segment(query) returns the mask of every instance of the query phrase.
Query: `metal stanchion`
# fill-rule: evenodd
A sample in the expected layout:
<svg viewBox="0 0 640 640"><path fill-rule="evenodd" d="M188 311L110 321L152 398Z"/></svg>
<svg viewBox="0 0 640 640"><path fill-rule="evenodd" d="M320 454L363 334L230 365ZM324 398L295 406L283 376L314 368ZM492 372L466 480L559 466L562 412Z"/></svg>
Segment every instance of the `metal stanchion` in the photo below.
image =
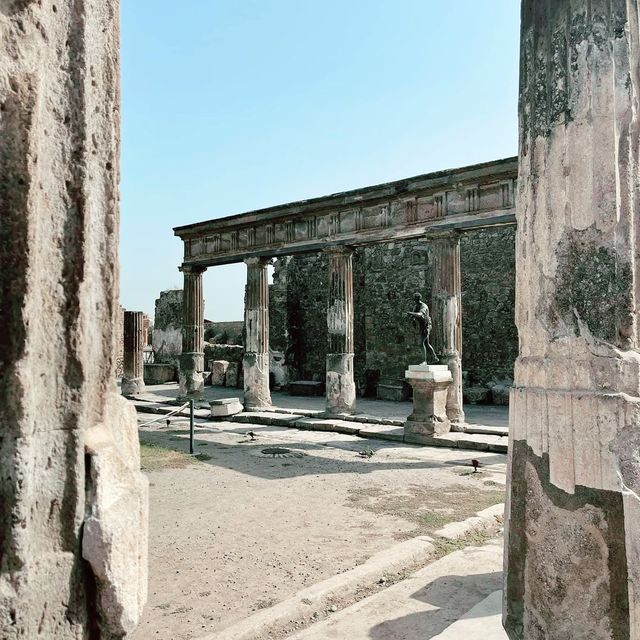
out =
<svg viewBox="0 0 640 640"><path fill-rule="evenodd" d="M194 454L194 401L192 398L189 402L190 412L190 454Z"/></svg>

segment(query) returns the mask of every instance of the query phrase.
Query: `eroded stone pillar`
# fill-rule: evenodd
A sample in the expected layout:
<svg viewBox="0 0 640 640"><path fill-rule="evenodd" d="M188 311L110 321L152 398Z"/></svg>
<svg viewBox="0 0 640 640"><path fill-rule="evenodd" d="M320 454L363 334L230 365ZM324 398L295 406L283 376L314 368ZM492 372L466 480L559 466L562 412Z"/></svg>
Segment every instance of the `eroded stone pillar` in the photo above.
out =
<svg viewBox="0 0 640 640"><path fill-rule="evenodd" d="M271 399L269 385L269 311L268 258L249 258L245 260L247 267L247 278L245 316L246 342L243 361L245 408L257 408L271 405Z"/></svg>
<svg viewBox="0 0 640 640"><path fill-rule="evenodd" d="M206 268L198 266L184 265L180 268L184 276L183 301L182 352L180 358L179 391L182 397L198 398L204 389L204 319L203 274Z"/></svg>
<svg viewBox="0 0 640 640"><path fill-rule="evenodd" d="M118 202L119 162L119 54L118 1L110 0L36 2L0 1L0 337L0 637L7 640L34 639L124 638L135 627L147 597L147 481L141 472L135 408L118 393L115 382L115 335L119 319Z"/></svg>
<svg viewBox="0 0 640 640"><path fill-rule="evenodd" d="M129 396L141 394L145 391L143 376L144 359L143 350L145 343L144 316L143 312L124 311L124 356L123 375L121 389L123 395Z"/></svg>
<svg viewBox="0 0 640 640"><path fill-rule="evenodd" d="M522 1L519 176L518 180L516 317L520 343L510 407L509 492L506 539L504 624L512 640L554 638L601 640L639 640L640 631L640 360L637 318L639 198L638 135L639 46L637 2L580 0Z"/></svg>
<svg viewBox="0 0 640 640"><path fill-rule="evenodd" d="M462 347L461 297L460 237L457 232L449 232L429 237L433 252L433 283L432 294L433 336L435 351L441 358L441 364L447 364L452 376L452 382L448 389L446 412L454 430L462 429L464 422L461 355Z"/></svg>
<svg viewBox="0 0 640 640"><path fill-rule="evenodd" d="M355 409L356 399L356 391L354 379L353 298L352 248L338 247L325 250L329 257L328 270L328 281L329 289L327 315L328 337L328 350L326 364L326 413L350 413Z"/></svg>

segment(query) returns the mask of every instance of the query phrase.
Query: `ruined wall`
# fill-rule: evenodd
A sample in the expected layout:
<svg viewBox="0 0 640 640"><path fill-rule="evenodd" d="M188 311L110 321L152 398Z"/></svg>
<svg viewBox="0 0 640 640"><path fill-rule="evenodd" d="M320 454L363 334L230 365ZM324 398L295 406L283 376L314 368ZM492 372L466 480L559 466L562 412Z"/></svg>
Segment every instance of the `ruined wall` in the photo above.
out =
<svg viewBox="0 0 640 640"><path fill-rule="evenodd" d="M119 144L119 21L117 0L36 2L0 0L0 315L3 325L0 337L0 636L5 640L48 638L63 640L121 638L135 627L146 598L147 514L147 481L141 473L135 409L115 391L116 324L118 320Z"/></svg>
<svg viewBox="0 0 640 640"><path fill-rule="evenodd" d="M463 369L469 373L469 384L485 384L492 380L512 380L514 363L518 352L518 338L514 315L515 301L515 227L504 227L474 231L461 236L461 256L463 347L462 351Z"/></svg>
<svg viewBox="0 0 640 640"><path fill-rule="evenodd" d="M155 354L155 362L179 365L179 357L182 352L182 333L183 311L182 307L183 293L181 289L162 291L155 303L154 329L152 335L152 344Z"/></svg>
<svg viewBox="0 0 640 640"><path fill-rule="evenodd" d="M421 357L416 328L405 312L411 309L413 292L420 291L430 305L432 278L432 257L429 242L423 239L358 248L354 255L354 327L356 384L361 395L376 396L376 387L389 386L383 395L397 398L402 392L404 375L407 365ZM511 379L518 346L514 317L515 261L515 231L512 226L474 231L463 234L461 240L463 350L463 370L467 372L470 384L485 384L491 380ZM326 347L326 257L321 254L288 258L288 266L280 265L276 270L278 281L271 288L270 318L272 342L287 344L286 331L289 335L290 355L288 361L299 379L324 379Z"/></svg>

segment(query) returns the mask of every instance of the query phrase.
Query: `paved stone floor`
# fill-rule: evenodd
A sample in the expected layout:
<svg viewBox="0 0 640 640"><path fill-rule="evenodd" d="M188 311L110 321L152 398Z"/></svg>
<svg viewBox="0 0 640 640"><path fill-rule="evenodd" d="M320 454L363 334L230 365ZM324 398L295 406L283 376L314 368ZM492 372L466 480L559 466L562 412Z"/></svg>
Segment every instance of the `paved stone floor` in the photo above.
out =
<svg viewBox="0 0 640 640"><path fill-rule="evenodd" d="M358 398L356 413L390 419L405 420L412 410L412 402L397 402ZM468 404L464 407L467 423L476 425L508 427L508 407L489 405L474 405ZM275 407L290 409L312 410L323 411L325 407L325 397L314 397L292 396L284 392L272 392L272 402ZM160 385L148 386L146 394L140 398L154 401L159 401L178 397L178 383L168 383ZM243 401L243 393L242 389L206 386L203 401L222 398L237 397Z"/></svg>

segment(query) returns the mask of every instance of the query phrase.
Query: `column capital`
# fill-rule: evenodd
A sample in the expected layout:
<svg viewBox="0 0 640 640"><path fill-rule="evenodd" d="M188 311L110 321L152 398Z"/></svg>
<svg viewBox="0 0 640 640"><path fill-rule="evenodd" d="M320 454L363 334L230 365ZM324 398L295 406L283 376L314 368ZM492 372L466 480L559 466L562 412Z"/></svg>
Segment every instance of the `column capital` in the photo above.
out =
<svg viewBox="0 0 640 640"><path fill-rule="evenodd" d="M179 271L185 274L199 275L203 273L207 270L206 266L184 263L179 267Z"/></svg>
<svg viewBox="0 0 640 640"><path fill-rule="evenodd" d="M356 249L354 247L346 245L334 245L327 247L323 248L323 252L327 254L334 255L352 255Z"/></svg>
<svg viewBox="0 0 640 640"><path fill-rule="evenodd" d="M266 266L272 262L273 257L269 256L254 256L243 259L244 263L249 267L253 267Z"/></svg>
<svg viewBox="0 0 640 640"><path fill-rule="evenodd" d="M424 239L428 241L434 241L439 240L448 241L452 243L459 243L462 234L459 230L453 229L448 229L446 230L430 230L425 233Z"/></svg>

